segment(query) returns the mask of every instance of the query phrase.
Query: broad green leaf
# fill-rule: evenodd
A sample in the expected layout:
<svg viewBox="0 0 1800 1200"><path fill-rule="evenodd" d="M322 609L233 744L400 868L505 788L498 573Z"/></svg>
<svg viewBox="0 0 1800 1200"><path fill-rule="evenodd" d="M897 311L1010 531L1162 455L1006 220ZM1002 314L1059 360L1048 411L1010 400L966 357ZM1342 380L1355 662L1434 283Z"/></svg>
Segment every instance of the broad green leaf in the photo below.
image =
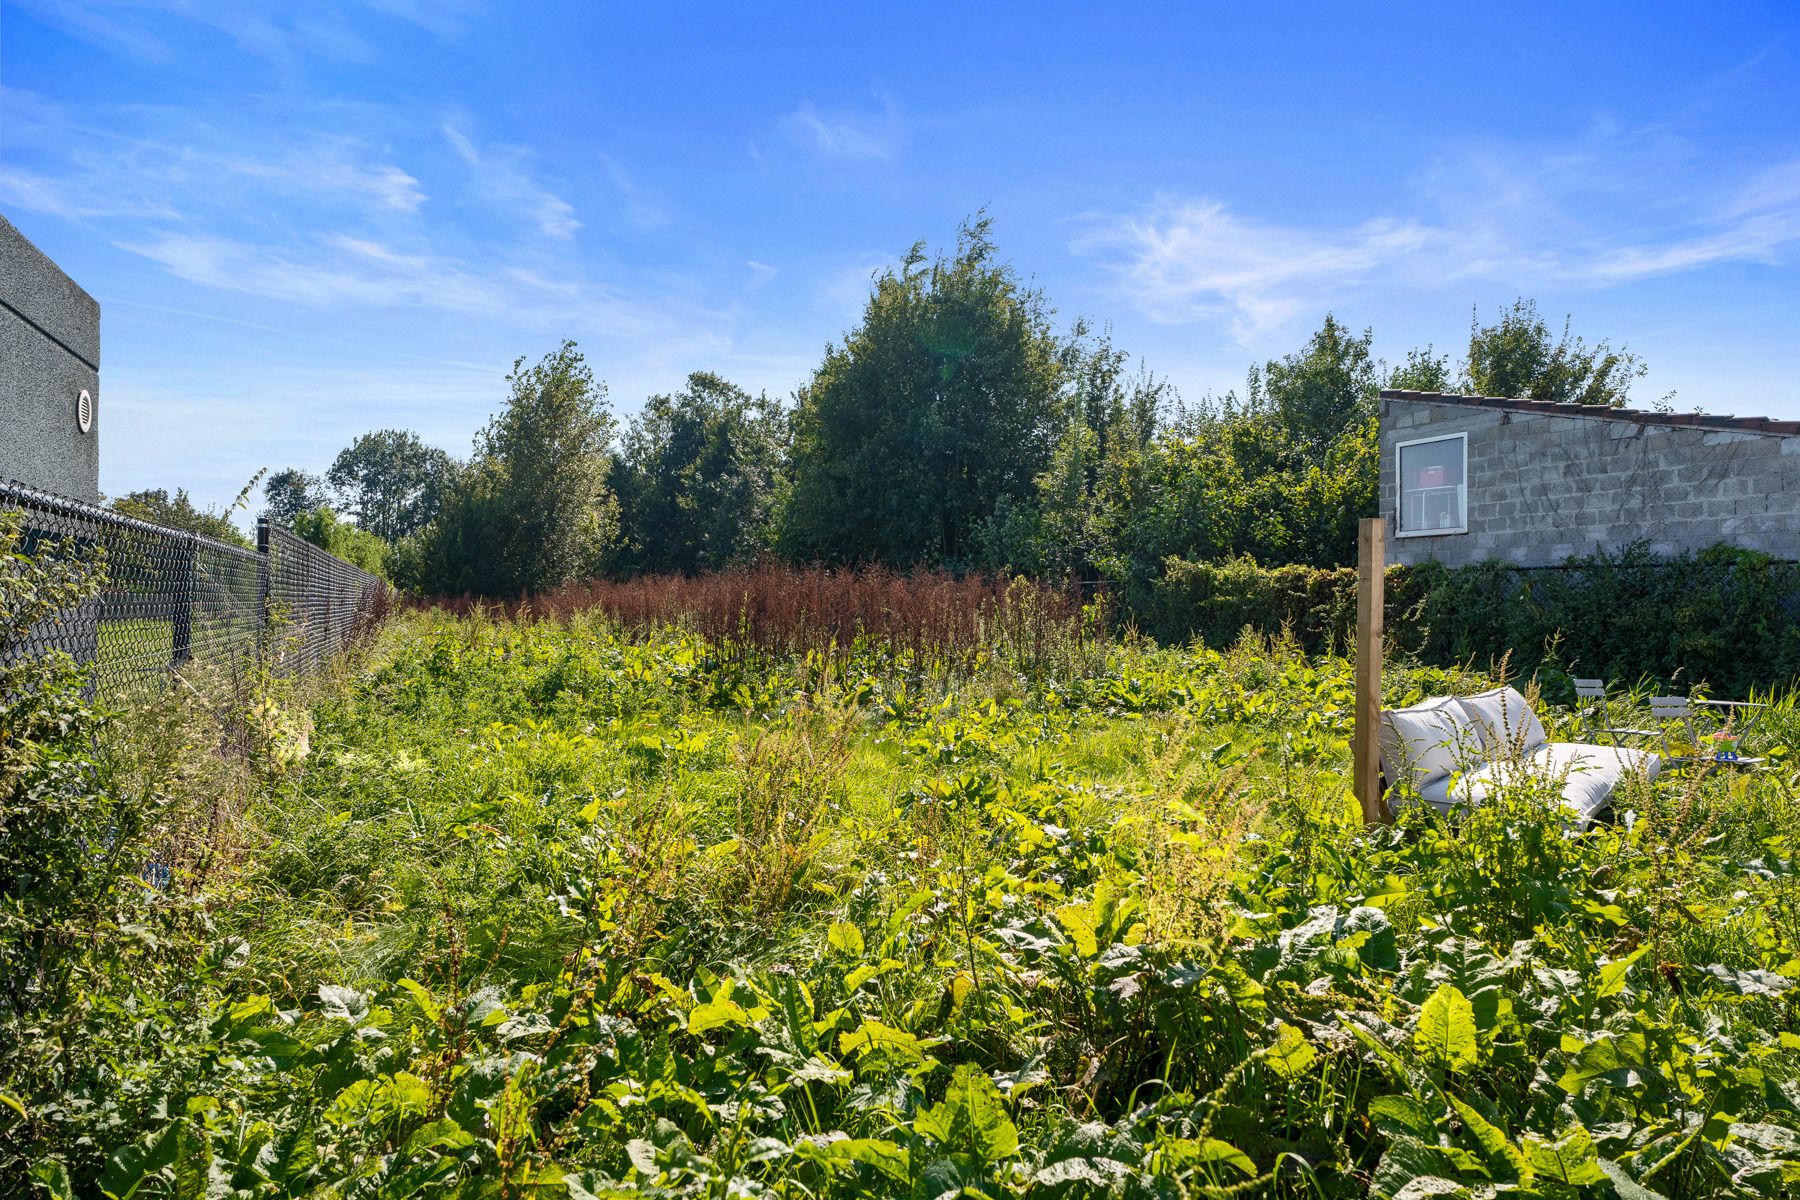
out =
<svg viewBox="0 0 1800 1200"><path fill-rule="evenodd" d="M1465 1200L1472 1195L1468 1188L1453 1180L1437 1176L1420 1176L1409 1181L1393 1195L1394 1200L1437 1200L1442 1197L1451 1200Z"/></svg>
<svg viewBox="0 0 1800 1200"><path fill-rule="evenodd" d="M1228 1166L1246 1178L1253 1178L1257 1174L1255 1163L1238 1148L1220 1139L1208 1137L1203 1140L1181 1138L1169 1139L1158 1144L1157 1155L1163 1165L1177 1170Z"/></svg>
<svg viewBox="0 0 1800 1200"><path fill-rule="evenodd" d="M727 1026L745 1026L748 1022L748 1014L740 1005L728 999L719 999L697 1005L689 1011L686 1028L689 1033L699 1034Z"/></svg>
<svg viewBox="0 0 1800 1200"><path fill-rule="evenodd" d="M1364 898L1364 904L1372 907L1383 908L1406 898L1411 893L1406 882L1390 874Z"/></svg>
<svg viewBox="0 0 1800 1200"><path fill-rule="evenodd" d="M1233 1145L1220 1139L1209 1137L1200 1144L1193 1160L1196 1165L1209 1165L1216 1164L1230 1166L1247 1177L1253 1177L1257 1174L1254 1162L1243 1152Z"/></svg>
<svg viewBox="0 0 1800 1200"><path fill-rule="evenodd" d="M1450 1096L1450 1104L1480 1149L1483 1159L1495 1179L1504 1182L1512 1182L1529 1173L1525 1156L1513 1145L1505 1132L1490 1122L1476 1109L1459 1098Z"/></svg>
<svg viewBox="0 0 1800 1200"><path fill-rule="evenodd" d="M422 1126L409 1135L405 1143L404 1152L407 1157L415 1157L430 1149L463 1149L475 1144L476 1139L454 1121L447 1118L441 1118Z"/></svg>
<svg viewBox="0 0 1800 1200"><path fill-rule="evenodd" d="M272 1177L282 1184L296 1185L315 1168L318 1162L318 1137L314 1118L308 1115L293 1130L277 1139L275 1144ZM299 1187L290 1187L290 1190L299 1191Z"/></svg>
<svg viewBox="0 0 1800 1200"><path fill-rule="evenodd" d="M75 1200L70 1178L64 1164L58 1159L46 1159L34 1164L30 1169L30 1176L43 1186L48 1193L51 1200Z"/></svg>
<svg viewBox="0 0 1800 1200"><path fill-rule="evenodd" d="M1538 1176L1554 1180L1571 1187L1580 1187L1605 1181L1608 1175L1600 1168L1593 1140L1585 1128L1574 1126L1553 1142L1536 1134L1527 1134L1524 1140L1526 1154L1532 1169Z"/></svg>
<svg viewBox="0 0 1800 1200"><path fill-rule="evenodd" d="M1597 1165L1610 1183L1617 1200L1667 1200L1664 1195L1637 1182L1619 1163L1607 1158L1598 1158Z"/></svg>
<svg viewBox="0 0 1800 1200"><path fill-rule="evenodd" d="M391 1098L386 1079L363 1079L353 1083L338 1094L324 1113L324 1119L329 1123L344 1127L376 1123L386 1118L391 1112Z"/></svg>
<svg viewBox="0 0 1800 1200"><path fill-rule="evenodd" d="M397 1072L388 1083L392 1104L400 1114L412 1116L422 1115L429 1111L431 1100L431 1087L419 1076L406 1072Z"/></svg>
<svg viewBox="0 0 1800 1200"><path fill-rule="evenodd" d="M1697 969L1723 990L1746 996L1778 997L1794 986L1793 981L1777 973L1759 969L1732 969L1719 964L1711 964Z"/></svg>
<svg viewBox="0 0 1800 1200"><path fill-rule="evenodd" d="M1413 1044L1429 1061L1450 1071L1464 1070L1477 1065L1479 1054L1477 1032L1472 1005L1454 985L1446 983L1441 986L1423 1003L1413 1037Z"/></svg>
<svg viewBox="0 0 1800 1200"><path fill-rule="evenodd" d="M1464 1175L1485 1176L1486 1172L1477 1158L1459 1147L1439 1145L1402 1134L1392 1136L1387 1150L1377 1165L1373 1180L1375 1194L1393 1196L1403 1194L1409 1185L1422 1180L1453 1180ZM1453 1192L1426 1190L1412 1193L1418 1196L1458 1194Z"/></svg>
<svg viewBox="0 0 1800 1200"><path fill-rule="evenodd" d="M175 1166L175 1196L202 1198L207 1195L213 1159L211 1140L204 1126L196 1120L190 1119L180 1123L177 1138L177 1154Z"/></svg>
<svg viewBox="0 0 1800 1200"><path fill-rule="evenodd" d="M102 1192L116 1200L124 1200L136 1194L149 1178L160 1175L175 1162L178 1142L177 1132L180 1122L172 1122L143 1136L115 1152L109 1159L99 1181Z"/></svg>
<svg viewBox="0 0 1800 1200"><path fill-rule="evenodd" d="M1647 1068L1647 1043L1644 1033L1634 1031L1626 1034L1601 1038L1584 1046L1574 1058L1559 1081L1559 1086L1571 1093L1577 1092L1589 1081L1631 1069Z"/></svg>
<svg viewBox="0 0 1800 1200"><path fill-rule="evenodd" d="M657 1160L657 1147L647 1139L639 1138L628 1140L626 1147L627 1157L633 1168L641 1175L649 1179L655 1179L661 1172Z"/></svg>
<svg viewBox="0 0 1800 1200"><path fill-rule="evenodd" d="M1399 1055L1380 1040L1373 1032L1354 1021L1341 1020L1342 1027L1348 1030L1356 1040L1372 1053L1387 1069L1394 1078L1404 1080L1407 1076L1407 1067Z"/></svg>
<svg viewBox="0 0 1800 1200"><path fill-rule="evenodd" d="M1097 932L1092 914L1092 907L1087 904L1074 904L1061 907L1055 910L1056 917L1073 943L1078 954L1084 958L1093 958L1098 952Z"/></svg>
<svg viewBox="0 0 1800 1200"><path fill-rule="evenodd" d="M407 991L427 1021L434 1023L439 1021L441 1014L441 1008L426 988L412 978L401 978L396 985Z"/></svg>
<svg viewBox="0 0 1800 1200"><path fill-rule="evenodd" d="M857 926L844 922L833 922L829 928L827 940L831 947L850 956L862 956L865 946L863 934Z"/></svg>
<svg viewBox="0 0 1800 1200"><path fill-rule="evenodd" d="M942 1101L917 1115L914 1121L914 1130L953 1149L970 1151L984 1162L1001 1161L1018 1153L1020 1143L1017 1130L1006 1110L1005 1102L990 1078L975 1064L963 1063L956 1068Z"/></svg>
<svg viewBox="0 0 1800 1200"><path fill-rule="evenodd" d="M1641 947L1630 954L1603 964L1600 969L1598 983L1595 994L1600 998L1607 998L1618 994L1624 990L1626 976L1632 965L1647 952L1648 947Z"/></svg>
<svg viewBox="0 0 1800 1200"><path fill-rule="evenodd" d="M909 1177L909 1155L906 1149L890 1141L871 1138L855 1138L836 1141L817 1148L810 1156L824 1161L865 1164L895 1183L906 1183Z"/></svg>
<svg viewBox="0 0 1800 1200"><path fill-rule="evenodd" d="M870 979L901 968L903 964L898 960L888 958L877 964L864 963L851 971L845 976L845 987L847 991L854 992Z"/></svg>
<svg viewBox="0 0 1800 1200"><path fill-rule="evenodd" d="M874 1052L885 1052L916 1060L923 1058L926 1048L919 1038L907 1032L871 1019L865 1021L856 1029L841 1035L839 1045L840 1053L862 1057Z"/></svg>
<svg viewBox="0 0 1800 1200"><path fill-rule="evenodd" d="M1131 1174L1131 1166L1117 1160L1104 1158L1072 1158L1058 1161L1039 1169L1032 1177L1032 1184L1039 1189L1066 1188L1061 1194L1072 1196L1100 1196L1119 1193L1122 1179Z"/></svg>
<svg viewBox="0 0 1800 1200"><path fill-rule="evenodd" d="M1278 1035L1275 1043L1265 1050L1265 1059L1282 1079L1292 1081L1305 1074L1317 1059L1317 1053L1299 1029L1282 1021L1277 1027Z"/></svg>
<svg viewBox="0 0 1800 1200"><path fill-rule="evenodd" d="M1379 1129L1391 1136L1403 1132L1424 1141L1436 1137L1436 1124L1433 1114L1422 1104L1410 1096L1388 1095L1375 1098L1369 1105L1368 1112L1370 1120Z"/></svg>
<svg viewBox="0 0 1800 1200"><path fill-rule="evenodd" d="M350 987L332 984L322 984L317 991L325 1016L361 1023L369 1014L368 997L362 993Z"/></svg>

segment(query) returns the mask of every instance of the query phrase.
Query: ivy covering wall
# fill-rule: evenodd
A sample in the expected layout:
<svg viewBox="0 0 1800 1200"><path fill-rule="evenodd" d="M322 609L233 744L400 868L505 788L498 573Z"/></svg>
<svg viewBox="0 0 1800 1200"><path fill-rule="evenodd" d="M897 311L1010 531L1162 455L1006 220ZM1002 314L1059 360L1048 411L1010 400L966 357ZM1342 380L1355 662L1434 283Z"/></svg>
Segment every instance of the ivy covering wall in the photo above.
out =
<svg viewBox="0 0 1800 1200"><path fill-rule="evenodd" d="M1483 667L1508 655L1517 675L1538 677L1552 691L1564 690L1570 676L1599 677L1620 685L1646 680L1683 692L1701 684L1718 696L1742 697L1754 689L1791 685L1800 672L1800 565L1722 546L1692 555L1660 560L1638 546L1621 553L1574 559L1559 567L1526 569L1493 562L1452 569L1436 564L1389 568L1385 619L1390 651L1431 664L1473 663ZM1308 649L1345 648L1353 641L1356 578L1353 568L1259 567L1247 559L1205 564L1172 558L1160 578L1126 602L1142 630L1166 642L1197 637L1213 647L1231 643L1246 627L1270 633L1287 627Z"/></svg>

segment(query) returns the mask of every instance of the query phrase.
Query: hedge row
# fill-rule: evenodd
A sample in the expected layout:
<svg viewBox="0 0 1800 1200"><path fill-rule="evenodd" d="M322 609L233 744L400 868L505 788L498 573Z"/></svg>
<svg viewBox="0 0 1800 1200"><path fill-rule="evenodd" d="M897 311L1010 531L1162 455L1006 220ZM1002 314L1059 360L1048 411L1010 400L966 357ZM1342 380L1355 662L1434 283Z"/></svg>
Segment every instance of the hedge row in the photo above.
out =
<svg viewBox="0 0 1800 1200"><path fill-rule="evenodd" d="M1487 664L1508 656L1515 673L1546 677L1593 676L1624 684L1645 680L1683 690L1704 683L1717 695L1744 696L1752 689L1787 688L1800 681L1800 566L1724 546L1672 559L1656 559L1644 547L1572 560L1556 568L1524 569L1493 562L1452 569L1437 564L1388 568L1385 620L1390 650L1433 664ZM1353 642L1356 576L1353 568L1261 567L1246 559L1204 564L1171 558L1162 576L1130 604L1141 629L1168 643L1198 638L1211 646L1229 645L1246 627L1272 633L1285 627L1312 650L1345 649Z"/></svg>

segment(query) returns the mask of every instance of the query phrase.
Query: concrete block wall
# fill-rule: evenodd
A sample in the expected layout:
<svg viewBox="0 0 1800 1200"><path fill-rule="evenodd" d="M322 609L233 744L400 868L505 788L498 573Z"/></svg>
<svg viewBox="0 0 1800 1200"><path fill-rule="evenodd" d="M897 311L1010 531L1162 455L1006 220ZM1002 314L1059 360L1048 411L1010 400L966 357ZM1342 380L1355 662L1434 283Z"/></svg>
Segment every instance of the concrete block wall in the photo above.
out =
<svg viewBox="0 0 1800 1200"><path fill-rule="evenodd" d="M1389 527L1388 562L1406 564L1435 560L1453 566L1491 560L1536 567L1645 540L1658 555L1672 555L1725 543L1789 559L1800 559L1800 435L1636 421L1607 415L1515 410L1444 399L1435 401L1383 396L1381 412L1380 512ZM1467 533L1395 538L1397 443L1453 433L1467 433Z"/></svg>
<svg viewBox="0 0 1800 1200"><path fill-rule="evenodd" d="M68 497L95 503L99 498L99 436L103 415L99 392L100 306L4 218L0 216L0 480L12 479ZM89 391L93 415L89 432L80 431L76 407L82 389Z"/></svg>

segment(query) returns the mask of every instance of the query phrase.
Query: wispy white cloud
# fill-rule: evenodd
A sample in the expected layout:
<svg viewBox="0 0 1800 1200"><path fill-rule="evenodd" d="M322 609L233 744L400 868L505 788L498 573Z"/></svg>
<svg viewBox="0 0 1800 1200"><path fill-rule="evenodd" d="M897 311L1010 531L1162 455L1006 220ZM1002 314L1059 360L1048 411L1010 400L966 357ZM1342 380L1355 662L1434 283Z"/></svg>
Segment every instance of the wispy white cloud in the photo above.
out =
<svg viewBox="0 0 1800 1200"><path fill-rule="evenodd" d="M625 224L638 229L654 229L670 224L671 218L666 207L633 177L622 164L609 155L602 154L598 157L602 167L620 198L620 214Z"/></svg>
<svg viewBox="0 0 1800 1200"><path fill-rule="evenodd" d="M1227 316L1241 336L1280 324L1315 304L1317 297L1363 279L1399 259L1418 254L1432 243L1437 232L1411 220L1378 219L1344 230L1306 229L1234 215L1221 201L1162 197L1145 213L1121 218L1076 240L1076 252L1108 256L1121 288L1155 321L1177 323Z"/></svg>
<svg viewBox="0 0 1800 1200"><path fill-rule="evenodd" d="M227 37L239 51L270 62L285 72L295 72L308 57L367 64L378 58L377 46L354 29L351 11L334 11L331 6L288 3L284 0L8 0L35 17L99 48L146 61L164 62L176 59L179 26L197 26ZM460 36L477 7L471 0L367 0L368 7L445 39Z"/></svg>
<svg viewBox="0 0 1800 1200"><path fill-rule="evenodd" d="M901 143L902 124L897 106L889 97L878 111L842 109L824 110L808 101L782 119L781 126L789 138L822 157L843 161L870 161L891 159L897 154Z"/></svg>
<svg viewBox="0 0 1800 1200"><path fill-rule="evenodd" d="M377 217L416 213L428 199L420 179L355 138L294 130L277 146L192 113L151 110L155 133L143 133L100 118L76 116L29 91L0 89L0 104L6 113L6 154L0 161L0 202L73 220L106 217L184 222L213 214L229 220L247 212L314 202Z"/></svg>
<svg viewBox="0 0 1800 1200"><path fill-rule="evenodd" d="M272 161L243 158L222 160L218 164L225 170L276 183L288 189L366 198L380 208L402 213L416 212L427 198L419 180L403 169L390 163L362 161L340 149L329 148L307 152L292 152Z"/></svg>
<svg viewBox="0 0 1800 1200"><path fill-rule="evenodd" d="M444 39L458 38L465 33L474 17L485 7L479 0L367 0L371 8L402 19Z"/></svg>
<svg viewBox="0 0 1800 1200"><path fill-rule="evenodd" d="M1526 164L1487 154L1465 156L1453 170L1438 170L1416 192L1414 211L1390 213L1343 225L1278 222L1241 214L1217 198L1161 195L1140 212L1093 217L1072 243L1073 252L1099 261L1121 297L1157 323L1176 324L1223 319L1240 342L1381 285L1424 289L1488 279L1527 291L1543 287L1602 288L1734 262L1776 262L1800 249L1800 158L1772 165L1720 187L1682 193L1637 176L1638 192L1619 184L1633 175L1601 152L1551 154Z"/></svg>
<svg viewBox="0 0 1800 1200"><path fill-rule="evenodd" d="M393 164L362 160L347 146L322 146L284 151L278 158L262 158L154 142L137 142L116 153L79 152L58 174L11 163L0 164L0 199L16 207L72 219L103 217L178 220L243 201L248 191L280 192L289 202L300 196L329 203L340 202L375 211L414 213L427 199L419 180ZM121 161L128 165L128 173L120 174Z"/></svg>
<svg viewBox="0 0 1800 1200"><path fill-rule="evenodd" d="M302 324L359 314L444 313L490 326L670 345L726 345L737 315L675 270L622 267L607 256L572 254L566 244L581 224L572 206L531 176L531 153L520 147L483 145L457 124L412 126L377 111L356 138L292 128L272 145L257 121L167 107L71 109L15 89L0 95L8 114L8 152L0 164L0 207L46 213L90 225L94 234L199 289L311 310L293 315ZM605 173L624 200L626 223L641 227L662 219L622 165L612 162ZM436 204L433 196L468 188L479 204Z"/></svg>
<svg viewBox="0 0 1800 1200"><path fill-rule="evenodd" d="M479 265L426 250L402 249L368 238L336 233L275 245L217 236L167 232L119 243L122 248L154 261L182 280L204 287L317 308L423 308L490 317L500 312L519 324L541 323L620 336L648 336L668 331L668 317L661 309L630 301L614 287L574 277L558 278L515 264Z"/></svg>
<svg viewBox="0 0 1800 1200"><path fill-rule="evenodd" d="M533 223L541 233L552 238L568 239L583 226L572 205L533 179L524 167L525 151L516 148L482 151L455 124L445 123L442 132L454 151L472 169L476 191L493 201L513 208Z"/></svg>

